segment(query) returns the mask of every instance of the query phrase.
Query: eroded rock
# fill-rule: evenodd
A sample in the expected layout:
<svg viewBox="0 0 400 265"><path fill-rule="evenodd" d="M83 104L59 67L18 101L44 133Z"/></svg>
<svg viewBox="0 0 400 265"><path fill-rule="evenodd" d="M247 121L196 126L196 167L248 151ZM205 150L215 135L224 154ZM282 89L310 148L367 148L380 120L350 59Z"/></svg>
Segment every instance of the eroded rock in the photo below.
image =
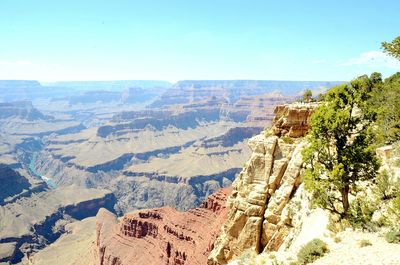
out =
<svg viewBox="0 0 400 265"><path fill-rule="evenodd" d="M118 222L115 216L106 210L100 210L97 216L96 249L96 264L108 265L123 264L150 264L187 265L206 264L208 255L213 248L213 244L227 216L226 199L231 190L223 189L208 197L199 207L186 212L179 212L169 207L147 210L141 210L127 214Z"/></svg>
<svg viewBox="0 0 400 265"><path fill-rule="evenodd" d="M308 131L310 127L311 117L312 114L315 110L317 104L311 104L297 103L299 104L281 105L277 106L274 111L275 115L276 115L273 121L274 125L272 129L273 133L278 136L287 136L295 138L301 137L305 135Z"/></svg>
<svg viewBox="0 0 400 265"><path fill-rule="evenodd" d="M249 145L253 152L251 157L240 174L233 183L232 193L228 200L229 209L228 219L224 225L220 236L215 243L215 247L209 257L208 264L226 264L231 260L241 255L245 250L252 249L259 253L263 251L274 251L278 250L292 230L292 221L287 210L287 205L301 183L300 175L303 163L301 153L306 143L300 139L293 139L289 142L279 136L299 137L304 136L309 128L310 115L314 112L312 105L301 105L301 107L286 105L275 108L276 115L275 122L272 130L274 135L267 137L262 134L249 139Z"/></svg>

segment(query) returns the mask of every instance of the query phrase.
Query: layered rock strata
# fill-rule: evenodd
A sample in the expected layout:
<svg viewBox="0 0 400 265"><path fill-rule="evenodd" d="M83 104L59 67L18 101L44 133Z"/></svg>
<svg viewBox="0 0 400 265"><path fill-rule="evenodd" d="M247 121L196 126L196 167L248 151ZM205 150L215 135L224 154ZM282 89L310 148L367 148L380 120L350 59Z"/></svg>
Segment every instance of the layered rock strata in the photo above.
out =
<svg viewBox="0 0 400 265"><path fill-rule="evenodd" d="M73 220L78 220L95 215L101 207L112 209L115 202L115 197L109 191L97 189L86 189L71 187L62 189L48 190L36 193L32 193L28 196L19 198L0 207L0 262L9 262L13 264L20 262L23 257L28 257L32 254L43 248L48 244L56 240L64 231L64 225Z"/></svg>
<svg viewBox="0 0 400 265"><path fill-rule="evenodd" d="M249 139L249 145L253 152L251 157L240 174L233 183L233 189L228 201L229 212L227 221L224 225L220 237L215 241L215 246L209 257L208 264L226 264L234 258L240 256L246 249L252 249L259 253L263 251L276 251L284 242L286 236L293 230L288 212L288 203L295 193L301 182L300 174L302 169L302 161L301 152L306 143L300 139L293 139L289 141L276 135L266 136L262 134ZM277 115L276 122L272 130L273 135L278 129L282 130L278 135L297 137L304 135L309 128L310 115L314 112L312 107L301 107L287 105L278 107L274 110Z"/></svg>
<svg viewBox="0 0 400 265"><path fill-rule="evenodd" d="M187 265L206 264L209 253L213 249L213 244L227 216L227 210L225 203L230 190L224 189L210 196L197 208L184 212L179 212L169 207L147 210L142 210L127 214L118 222L116 216L103 209L97 214L96 233L96 264L106 265L140 264L150 264Z"/></svg>
<svg viewBox="0 0 400 265"><path fill-rule="evenodd" d="M274 135L281 136L286 136L296 138L304 136L308 131L310 127L312 113L314 112L317 105L317 103L306 103L308 104L300 103L295 104L285 105L280 105L275 108L274 113L276 115L273 121L273 126L272 131Z"/></svg>

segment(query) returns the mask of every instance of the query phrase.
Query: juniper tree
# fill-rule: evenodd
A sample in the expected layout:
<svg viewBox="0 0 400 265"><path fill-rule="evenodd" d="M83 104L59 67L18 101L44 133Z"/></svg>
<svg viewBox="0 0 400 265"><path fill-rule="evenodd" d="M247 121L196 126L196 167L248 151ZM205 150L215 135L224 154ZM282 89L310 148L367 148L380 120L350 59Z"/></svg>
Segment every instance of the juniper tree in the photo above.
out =
<svg viewBox="0 0 400 265"><path fill-rule="evenodd" d="M309 89L308 89L304 91L303 96L303 101L306 102L310 102L312 99L312 91Z"/></svg>
<svg viewBox="0 0 400 265"><path fill-rule="evenodd" d="M400 60L400 36L389 42L382 42L382 47L385 53L386 53Z"/></svg>
<svg viewBox="0 0 400 265"><path fill-rule="evenodd" d="M311 123L311 129L308 137L309 145L303 152L303 158L308 165L304 177L305 187L313 192L316 204L341 215L342 217L346 217L349 207L349 192L357 186L357 181L375 178L379 165L372 144L373 139L370 133L371 119L362 113L363 102L369 98L370 86L365 77L361 77L348 84L344 84L330 89L324 96L325 101L320 104L313 115Z"/></svg>

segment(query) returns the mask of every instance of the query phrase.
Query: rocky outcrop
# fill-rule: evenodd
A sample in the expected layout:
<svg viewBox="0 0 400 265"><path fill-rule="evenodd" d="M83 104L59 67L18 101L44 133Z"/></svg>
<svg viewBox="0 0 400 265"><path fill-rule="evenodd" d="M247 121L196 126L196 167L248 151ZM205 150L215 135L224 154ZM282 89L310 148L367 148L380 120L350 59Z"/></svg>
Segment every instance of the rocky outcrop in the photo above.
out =
<svg viewBox="0 0 400 265"><path fill-rule="evenodd" d="M17 101L19 102L14 102L0 103L0 119L16 118L25 119L30 121L39 120L49 119L53 117L43 115L40 111L33 107L32 103L29 101Z"/></svg>
<svg viewBox="0 0 400 265"><path fill-rule="evenodd" d="M234 182L232 193L228 200L229 213L227 222L223 226L221 235L215 243L215 247L209 257L208 264L226 264L234 258L240 256L246 249L251 249L257 252L278 250L284 242L286 237L292 230L290 215L288 215L288 203L295 193L301 183L300 174L303 165L301 152L306 143L299 139L288 141L275 135L267 137L262 134L249 139L249 145L253 152L252 156ZM296 137L304 135L308 128L309 117L313 111L310 107L300 108L289 106L278 106L275 112L277 113L276 124L272 130L283 130L278 134Z"/></svg>
<svg viewBox="0 0 400 265"><path fill-rule="evenodd" d="M309 104L297 103L299 104L281 105L276 107L274 111L276 116L273 120L274 125L272 129L273 134L280 136L286 136L296 138L304 136L310 128L311 115L314 111L317 104Z"/></svg>
<svg viewBox="0 0 400 265"><path fill-rule="evenodd" d="M58 189L31 194L29 197L24 197L0 207L0 253L3 249L10 250L10 246L13 246L13 251L4 251L0 257L0 261L10 262L13 264L20 262L23 257L28 257L33 253L43 248L48 244L54 242L64 231L64 225L75 219L80 220L91 216L95 216L100 208L106 208L112 210L115 203L115 197L108 190L82 189L71 187L70 188Z"/></svg>
<svg viewBox="0 0 400 265"><path fill-rule="evenodd" d="M213 243L217 236L221 226L226 219L227 211L225 203L230 190L224 189L210 196L197 208L184 212L179 212L169 207L147 210L142 210L127 214L118 222L116 216L103 209L97 214L96 233L96 264L106 265L140 264L149 264L187 265L206 264L208 254L213 248Z"/></svg>
<svg viewBox="0 0 400 265"><path fill-rule="evenodd" d="M8 198L6 197L11 197L16 195L19 194L25 190L28 190L31 185L27 179L16 171L14 170L10 167L4 164L0 164L0 205L4 205L4 199Z"/></svg>
<svg viewBox="0 0 400 265"><path fill-rule="evenodd" d="M230 129L224 134L223 135L208 139L204 140L204 141L201 146L208 148L212 147L216 147L220 145L224 147L230 147L251 137L259 133L262 129L263 128L257 127L246 127L242 126L244 127L235 127Z"/></svg>

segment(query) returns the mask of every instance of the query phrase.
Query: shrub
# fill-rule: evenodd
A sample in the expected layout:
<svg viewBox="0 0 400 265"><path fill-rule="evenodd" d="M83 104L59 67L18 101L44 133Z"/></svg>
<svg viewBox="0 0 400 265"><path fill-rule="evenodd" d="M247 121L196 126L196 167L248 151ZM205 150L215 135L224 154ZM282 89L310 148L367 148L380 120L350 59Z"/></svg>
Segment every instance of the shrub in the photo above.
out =
<svg viewBox="0 0 400 265"><path fill-rule="evenodd" d="M400 230L396 229L398 230L393 229L392 230L388 232L385 234L385 238L388 243L400 243Z"/></svg>
<svg viewBox="0 0 400 265"><path fill-rule="evenodd" d="M377 210L377 202L370 200L363 196L359 196L353 200L350 206L349 212L348 219L350 223L353 227L365 229L372 232L376 230L371 220L372 220L373 213Z"/></svg>
<svg viewBox="0 0 400 265"><path fill-rule="evenodd" d="M392 202L392 209L391 209L393 213L397 218L400 222L400 192L398 192L395 197L393 201Z"/></svg>
<svg viewBox="0 0 400 265"><path fill-rule="evenodd" d="M364 247L371 246L372 244L369 240L363 239L359 241L358 244L360 247Z"/></svg>
<svg viewBox="0 0 400 265"><path fill-rule="evenodd" d="M334 242L336 243L340 243L342 240L340 237L336 236L334 238Z"/></svg>
<svg viewBox="0 0 400 265"><path fill-rule="evenodd" d="M265 128L264 131L264 135L266 138L272 136L273 134L273 133L271 128Z"/></svg>
<svg viewBox="0 0 400 265"><path fill-rule="evenodd" d="M384 170L377 176L376 181L376 186L378 190L378 192L381 197L381 198L385 200L390 198L390 192L392 188L392 184L390 180L390 176L388 171L386 170Z"/></svg>
<svg viewBox="0 0 400 265"><path fill-rule="evenodd" d="M312 240L308 243L301 247L301 248L298 253L297 258L298 256L298 261L302 264L312 263L313 262L319 258L325 255L329 250L326 243L321 240L316 238Z"/></svg>
<svg viewBox="0 0 400 265"><path fill-rule="evenodd" d="M288 136L283 136L282 139L284 143L293 144L294 143L294 139Z"/></svg>

